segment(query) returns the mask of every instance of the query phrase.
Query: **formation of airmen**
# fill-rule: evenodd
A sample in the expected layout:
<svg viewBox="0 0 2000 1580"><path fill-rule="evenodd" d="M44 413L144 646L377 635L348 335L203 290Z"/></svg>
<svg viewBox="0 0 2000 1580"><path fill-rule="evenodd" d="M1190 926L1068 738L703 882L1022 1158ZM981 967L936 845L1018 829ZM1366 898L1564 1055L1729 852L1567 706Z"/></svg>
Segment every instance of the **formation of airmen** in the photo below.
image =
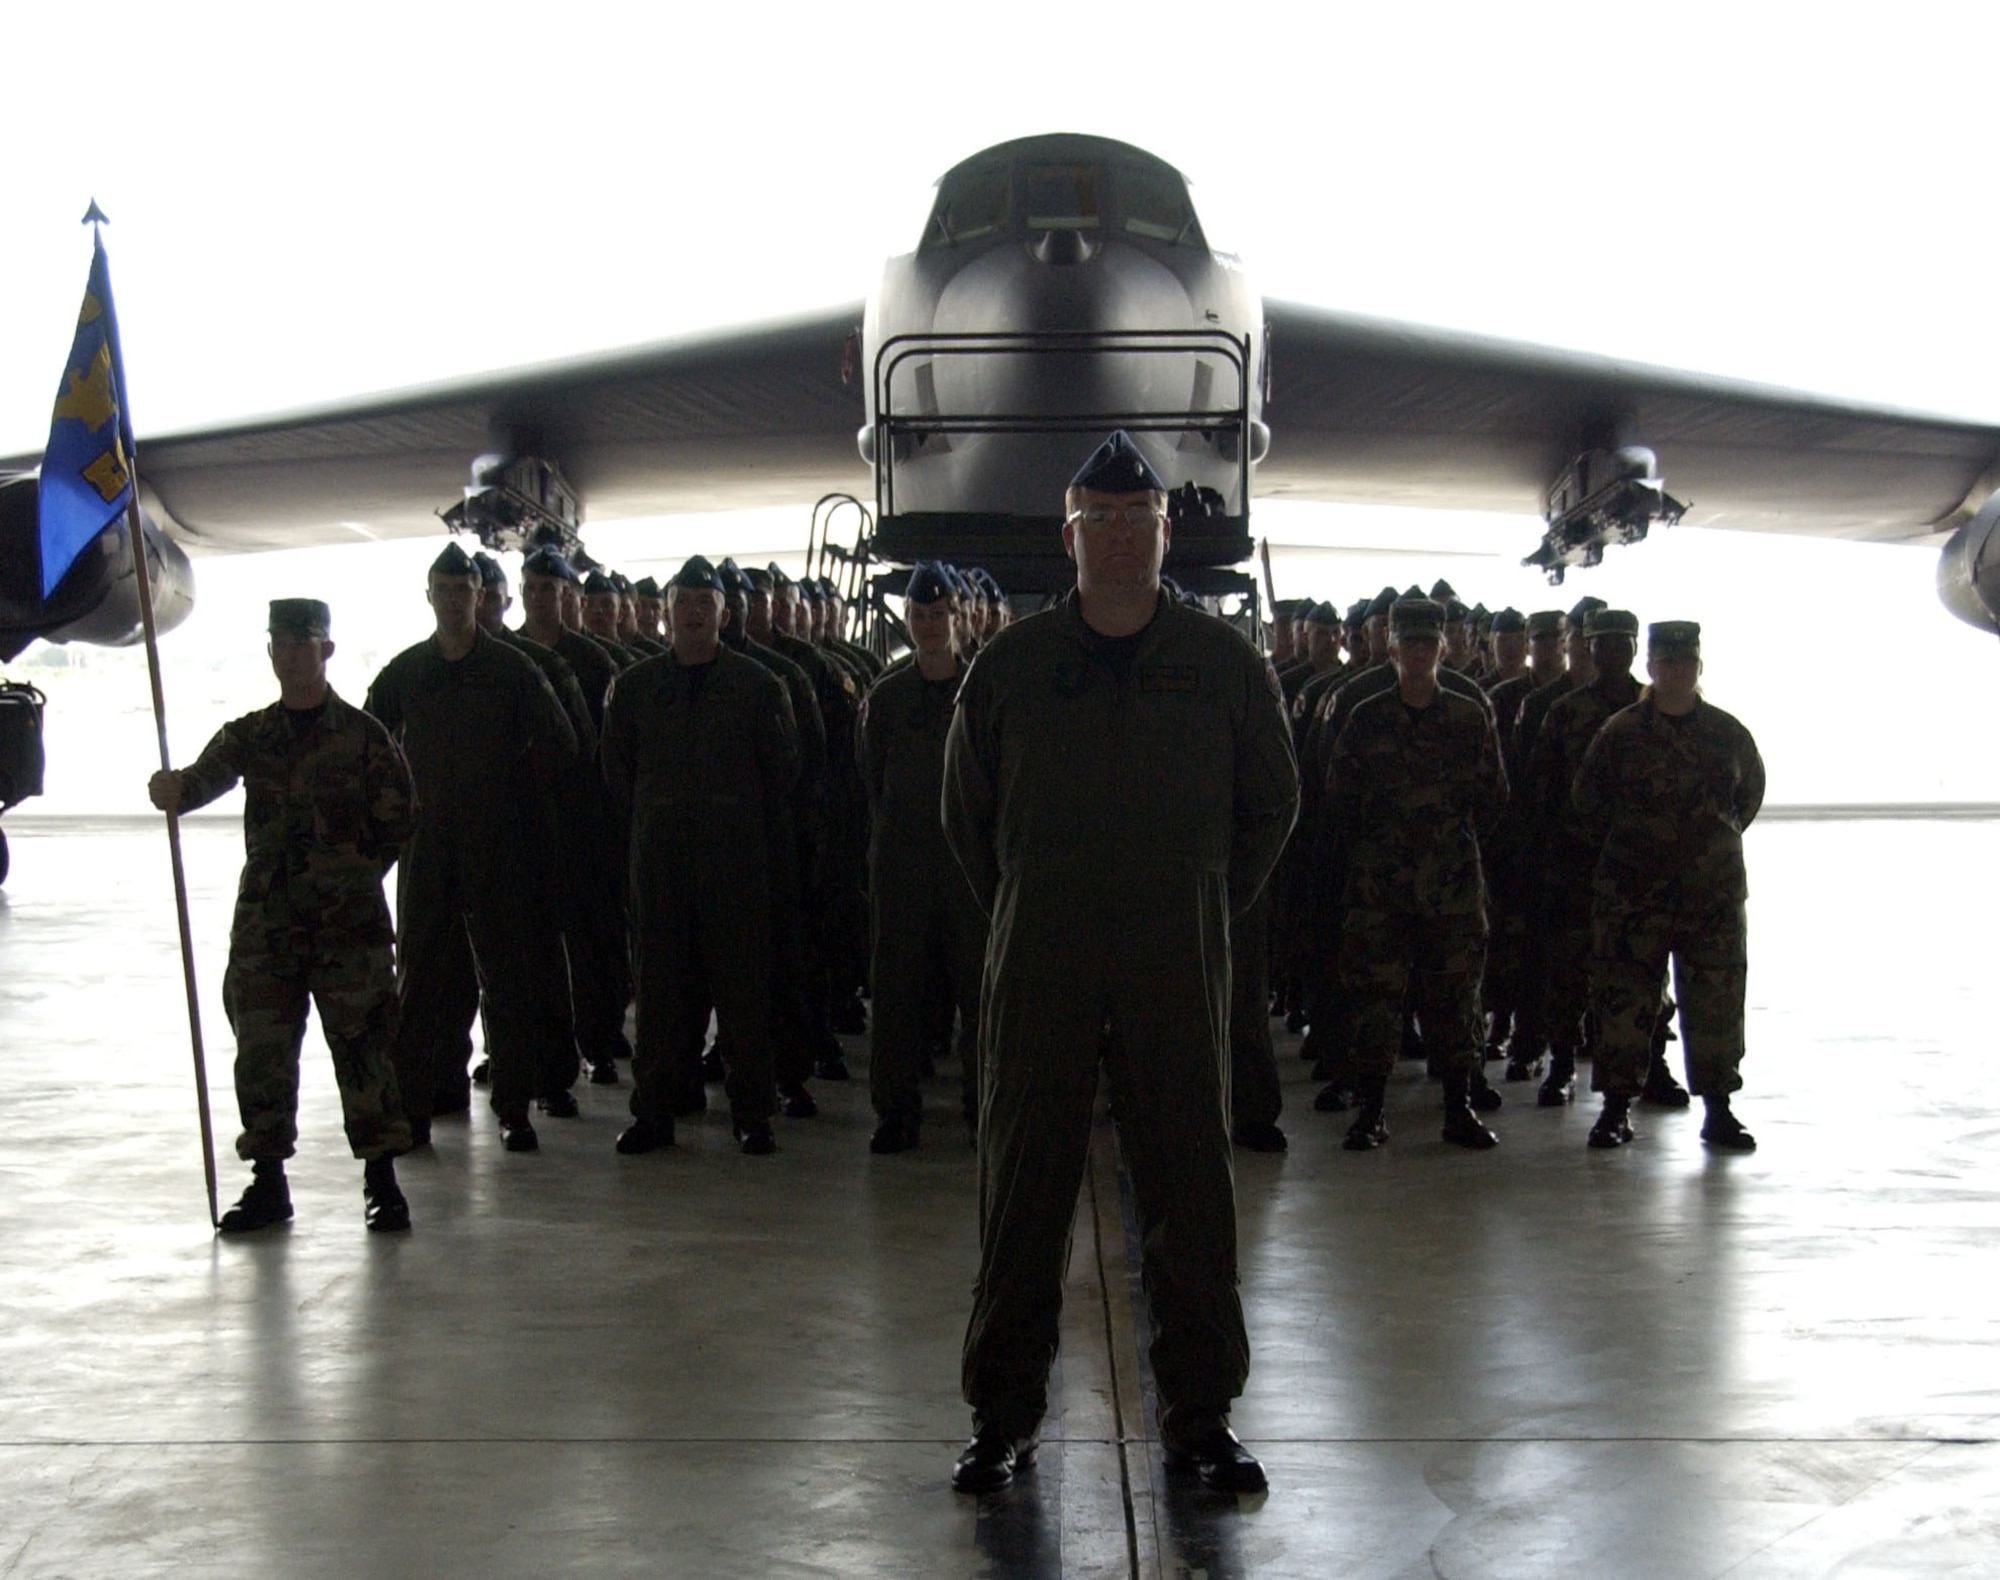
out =
<svg viewBox="0 0 2000 1580"><path fill-rule="evenodd" d="M1355 1114L1343 1146L1365 1152L1386 1143L1383 1092L1397 1053L1423 1057L1444 1088L1444 1140L1482 1150L1498 1140L1477 1114L1502 1106L1483 1066L1503 1060L1505 1082L1539 1081L1537 1105L1558 1108L1573 1100L1579 1058L1595 1054L1593 1085L1604 1101L1588 1145L1611 1148L1631 1140L1630 1103L1690 1106L1666 1059L1677 1006L1691 1083L1707 1110L1701 1139L1712 1147L1749 1151L1756 1142L1729 1107L1740 1082L1746 957L1741 833L1762 806L1764 769L1747 729L1699 696L1700 626L1683 620L1654 623L1645 641L1650 686L1633 676L1641 632L1636 616L1587 597L1567 612L1471 608L1442 580L1428 590L1386 588L1344 611L1309 599L1278 602L1272 655L1301 766L1302 813L1276 879L1270 920L1272 1016L1283 1016L1324 1083L1314 1107ZM1246 1013L1236 1017L1237 1144L1282 1150L1268 1071L1240 1075L1268 1060L1269 1039Z"/></svg>
<svg viewBox="0 0 2000 1580"><path fill-rule="evenodd" d="M507 1151L537 1150L533 1116L575 1117L574 1083L632 1084L621 1155L663 1148L719 1082L743 1153L775 1152L774 1116L812 1117L811 1081L849 1079L838 1035L868 1031L875 1153L919 1146L925 1075L956 1052L967 1132L980 1150L982 1260L963 1373L976 1433L952 1472L960 1491L994 1491L1033 1462L1098 1071L1109 1074L1158 1337L1151 1351L1169 1463L1229 1492L1262 1488L1263 1470L1226 1425L1249 1364L1236 1280L1231 1146L1283 1151L1272 1018L1305 1035L1323 1111L1352 1112L1347 1150L1386 1144L1385 1091L1398 1054L1423 1057L1442 1088L1446 1142L1491 1149L1489 1061L1552 1107L1572 1101L1579 1057L1594 1056L1594 1149L1631 1141L1631 1104L1690 1105L1664 1057L1676 1010L1707 1145L1754 1148L1729 1099L1740 1086L1746 951L1741 833L1761 806L1764 770L1747 729L1700 697L1700 627L1654 623L1638 682L1639 621L1590 598L1565 614L1467 608L1445 583L1355 603L1279 602L1268 656L1163 577L1166 489L1127 435L1113 434L1068 489L1062 538L1078 587L1018 624L991 576L920 563L903 591L909 651L891 664L851 642L835 584L693 556L664 584L575 568L551 546L525 557L518 628L501 564L449 544L427 572L434 631L384 665L357 709L327 685L332 611L314 599L275 600L268 633L279 702L225 726L189 768L152 777L154 805L178 813L245 783L246 853L224 986L250 1186L220 1224L231 1234L285 1221L307 1002L319 1006L372 1230L410 1226L392 1162L485 1084ZM399 893L393 934L382 885L392 867Z"/></svg>

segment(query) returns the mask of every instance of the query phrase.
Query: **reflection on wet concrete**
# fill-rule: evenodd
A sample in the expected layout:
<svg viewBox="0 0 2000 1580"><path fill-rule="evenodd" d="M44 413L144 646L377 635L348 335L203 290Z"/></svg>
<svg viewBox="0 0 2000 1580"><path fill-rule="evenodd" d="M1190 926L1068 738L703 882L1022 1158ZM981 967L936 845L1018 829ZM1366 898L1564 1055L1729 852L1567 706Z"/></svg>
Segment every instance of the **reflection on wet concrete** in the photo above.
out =
<svg viewBox="0 0 2000 1580"><path fill-rule="evenodd" d="M1706 1155L1695 1115L1640 1112L1634 1147L1588 1154L1589 1105L1546 1113L1509 1087L1497 1153L1470 1157L1437 1141L1433 1090L1407 1065L1393 1086L1388 1149L1346 1155L1284 1038L1289 1155L1238 1157L1243 1279L1255 1361L1235 1425L1268 1464L1271 1494L1238 1504L1168 1480L1159 1464L1130 1217L1107 1153L1077 1222L1055 1399L1038 1468L1003 1498L955 1498L944 1479L967 1428L956 1372L975 1254L976 1179L942 1079L919 1153L873 1159L864 1085L821 1086L822 1118L784 1126L776 1159L741 1159L718 1115L688 1125L671 1153L616 1159L623 1092L582 1088L583 1118L544 1124L541 1155L504 1155L489 1114L439 1124L436 1147L402 1165L417 1224L408 1238L367 1237L322 1043L308 1036L294 1225L242 1242L207 1231L163 841L151 824L9 818L15 868L0 903L0 1574L591 1574L1643 1576L1990 1575L2000 1543L1999 1180L1981 874L2000 856L2000 824L1790 822L1752 831L1752 1019L1742 1112L1763 1143L1752 1157ZM187 842L225 1200L241 1188L218 992L240 836L231 823L190 820Z"/></svg>

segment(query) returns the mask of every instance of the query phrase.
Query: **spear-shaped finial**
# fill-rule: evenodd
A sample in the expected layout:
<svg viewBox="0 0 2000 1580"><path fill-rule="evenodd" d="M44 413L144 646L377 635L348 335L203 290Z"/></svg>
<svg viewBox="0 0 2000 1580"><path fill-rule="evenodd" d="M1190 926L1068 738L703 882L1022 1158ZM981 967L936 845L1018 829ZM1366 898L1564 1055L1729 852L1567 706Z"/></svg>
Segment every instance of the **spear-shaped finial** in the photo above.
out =
<svg viewBox="0 0 2000 1580"><path fill-rule="evenodd" d="M100 226L110 223L109 219L102 211L93 197L90 203L88 211L80 222L87 225Z"/></svg>

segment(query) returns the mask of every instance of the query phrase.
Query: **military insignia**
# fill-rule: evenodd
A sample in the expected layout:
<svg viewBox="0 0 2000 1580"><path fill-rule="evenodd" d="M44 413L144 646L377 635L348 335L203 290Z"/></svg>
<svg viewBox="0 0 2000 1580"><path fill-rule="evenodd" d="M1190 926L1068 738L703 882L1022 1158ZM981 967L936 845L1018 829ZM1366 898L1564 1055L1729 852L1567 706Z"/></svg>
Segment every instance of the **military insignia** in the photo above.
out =
<svg viewBox="0 0 2000 1580"><path fill-rule="evenodd" d="M1192 666L1180 665L1154 665L1142 667L1138 672L1141 692L1192 693L1199 689L1199 670Z"/></svg>

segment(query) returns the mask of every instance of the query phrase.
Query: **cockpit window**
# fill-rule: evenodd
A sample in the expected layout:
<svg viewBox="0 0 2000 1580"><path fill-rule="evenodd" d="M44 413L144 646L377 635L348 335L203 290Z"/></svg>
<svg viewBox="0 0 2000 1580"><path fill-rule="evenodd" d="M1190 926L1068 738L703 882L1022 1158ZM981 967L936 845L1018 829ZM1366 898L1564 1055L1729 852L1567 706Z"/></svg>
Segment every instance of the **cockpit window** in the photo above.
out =
<svg viewBox="0 0 2000 1580"><path fill-rule="evenodd" d="M1134 165L1119 169L1119 193L1125 231L1153 240L1176 244L1190 242L1201 246L1202 238L1183 180L1169 168Z"/></svg>
<svg viewBox="0 0 2000 1580"><path fill-rule="evenodd" d="M956 179L947 190L941 190L922 243L924 247L955 244L992 235L1007 222L1012 174L1006 165L995 165L969 172Z"/></svg>
<svg viewBox="0 0 2000 1580"><path fill-rule="evenodd" d="M1008 234L1115 227L1130 235L1170 245L1206 245L1183 179L1169 167L1120 163L1104 166L1087 161L992 164L956 173L939 192L920 246L928 250Z"/></svg>
<svg viewBox="0 0 2000 1580"><path fill-rule="evenodd" d="M1023 166L1020 173L1022 206L1029 231L1092 229L1099 226L1100 178L1098 167L1090 164L1044 164Z"/></svg>

